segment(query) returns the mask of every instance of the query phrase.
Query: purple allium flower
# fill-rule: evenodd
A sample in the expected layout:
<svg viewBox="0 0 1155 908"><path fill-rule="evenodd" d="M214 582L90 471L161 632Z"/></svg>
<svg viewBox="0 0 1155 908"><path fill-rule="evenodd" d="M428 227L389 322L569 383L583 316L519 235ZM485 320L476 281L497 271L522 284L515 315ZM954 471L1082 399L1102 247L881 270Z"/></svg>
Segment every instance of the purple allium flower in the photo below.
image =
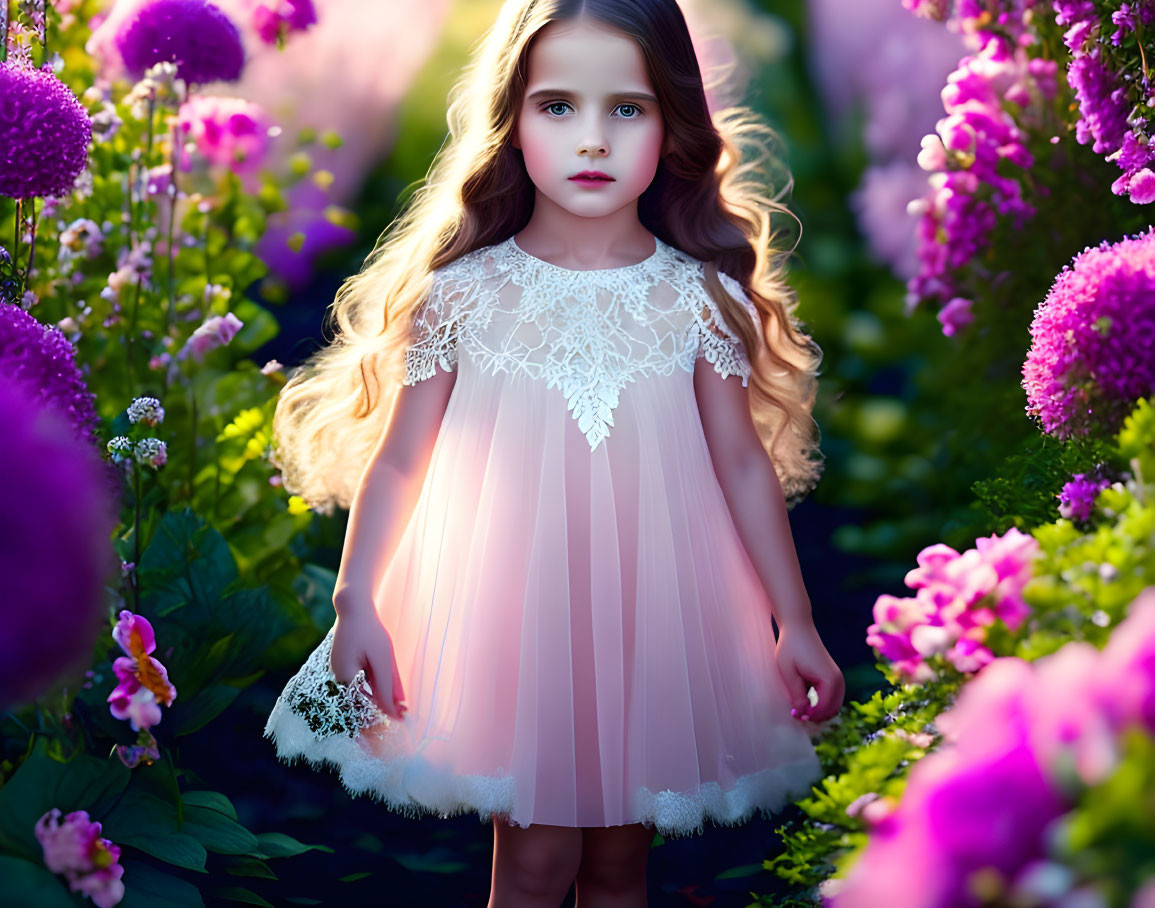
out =
<svg viewBox="0 0 1155 908"><path fill-rule="evenodd" d="M262 41L267 44L283 44L288 32L303 31L317 22L317 15L312 0L257 0L252 13L252 24Z"/></svg>
<svg viewBox="0 0 1155 908"><path fill-rule="evenodd" d="M245 61L243 44L237 27L219 7L204 0L150 0L137 8L125 19L115 37L116 46L128 71L139 79L148 68L159 62L176 62L179 77L188 83L201 84L216 81L237 81L241 76Z"/></svg>
<svg viewBox="0 0 1155 908"><path fill-rule="evenodd" d="M1028 413L1039 418L1042 430L1059 438L1089 434L1093 429L1114 433L1137 399L1155 393L1155 226L1144 233L1085 249L1058 275L1045 300L1036 308L1031 327L1032 344L1022 370Z"/></svg>
<svg viewBox="0 0 1155 908"><path fill-rule="evenodd" d="M52 73L50 67L34 69L5 62L0 64L0 195L22 199L68 194L88 160L88 146L91 136L91 122L86 111L69 88Z"/></svg>
<svg viewBox="0 0 1155 908"><path fill-rule="evenodd" d="M116 522L115 506L100 457L90 446L79 441L64 416L46 406L26 383L0 379L0 474L10 478L6 499L8 511L0 526L0 573L4 578L4 594L0 599L0 705L6 707L42 696L63 676L81 672L88 663L102 627L104 582L118 564L108 540Z"/></svg>
<svg viewBox="0 0 1155 908"><path fill-rule="evenodd" d="M56 410L70 423L77 438L89 444L94 444L94 429L99 420L95 407L95 398L88 390L81 373L75 363L75 350L59 328L44 325L20 307L0 304L0 383L19 382L28 385L34 397L43 404Z"/></svg>
<svg viewBox="0 0 1155 908"><path fill-rule="evenodd" d="M1105 479L1093 480L1087 478L1084 473L1076 473L1063 487L1058 496L1060 500L1059 511L1061 516L1067 519L1085 521L1090 518L1094 504L1099 492L1111 483Z"/></svg>

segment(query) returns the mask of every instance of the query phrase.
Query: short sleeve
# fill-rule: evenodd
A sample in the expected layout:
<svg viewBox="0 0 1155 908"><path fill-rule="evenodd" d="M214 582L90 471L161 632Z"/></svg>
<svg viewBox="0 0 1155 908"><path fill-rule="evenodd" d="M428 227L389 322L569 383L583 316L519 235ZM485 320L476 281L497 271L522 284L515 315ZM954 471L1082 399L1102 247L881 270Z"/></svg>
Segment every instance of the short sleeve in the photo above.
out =
<svg viewBox="0 0 1155 908"><path fill-rule="evenodd" d="M743 386L747 386L751 371L751 366L742 341L725 320L716 302L703 287L701 295L701 305L695 314L695 325L698 342L695 358L704 357L724 379L732 375L740 377ZM719 278L724 289L740 303L751 319L756 333L760 336L761 330L757 309L747 296L740 282L726 274L719 272Z"/></svg>
<svg viewBox="0 0 1155 908"><path fill-rule="evenodd" d="M460 304L461 292L456 282L435 271L430 292L415 314L410 336L410 343L405 352L405 366L403 385L414 385L433 376L438 365L446 372L455 371L458 363L458 346L464 315L464 307Z"/></svg>

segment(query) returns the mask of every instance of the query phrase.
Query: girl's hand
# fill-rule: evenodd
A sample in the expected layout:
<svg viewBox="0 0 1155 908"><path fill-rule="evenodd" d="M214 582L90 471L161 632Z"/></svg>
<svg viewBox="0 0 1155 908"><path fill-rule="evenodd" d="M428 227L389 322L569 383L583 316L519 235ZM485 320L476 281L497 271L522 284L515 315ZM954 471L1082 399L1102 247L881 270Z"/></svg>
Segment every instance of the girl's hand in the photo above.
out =
<svg viewBox="0 0 1155 908"><path fill-rule="evenodd" d="M776 659L789 693L793 707L792 714L804 720L819 722L832 718L841 708L845 691L845 682L842 673L823 645L816 629L811 625L790 628L780 627L776 651ZM808 695L809 686L814 686L818 701L811 707Z"/></svg>
<svg viewBox="0 0 1155 908"><path fill-rule="evenodd" d="M338 683L349 684L358 671L365 667L375 702L387 716L400 720L408 706L403 703L405 696L395 658L392 640L371 607L359 610L348 610L338 616L335 622L330 658L331 668Z"/></svg>

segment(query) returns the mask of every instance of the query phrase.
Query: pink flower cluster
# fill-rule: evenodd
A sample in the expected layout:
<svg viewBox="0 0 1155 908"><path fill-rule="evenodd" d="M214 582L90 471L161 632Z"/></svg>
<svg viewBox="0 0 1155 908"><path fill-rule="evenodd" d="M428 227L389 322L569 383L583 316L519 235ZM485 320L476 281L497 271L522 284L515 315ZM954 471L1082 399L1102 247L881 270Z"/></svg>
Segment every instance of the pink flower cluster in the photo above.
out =
<svg viewBox="0 0 1155 908"><path fill-rule="evenodd" d="M1043 302L1037 307L1030 329L1032 344L1022 368L1022 384L1027 396L1026 413L1039 419L1043 430L1062 439L1098 430L1115 431L1137 400L1155 393L1155 226L1145 232L1110 245L1104 241L1079 253L1058 275Z"/></svg>
<svg viewBox="0 0 1155 908"><path fill-rule="evenodd" d="M1124 172L1110 187L1115 195L1127 195L1136 204L1147 204L1155 200L1155 123L1148 111L1155 105L1155 87L1150 84L1145 58L1132 77L1121 74L1132 66L1116 48L1120 47L1125 35L1155 26L1155 6L1149 2L1123 3L1111 15L1110 21L1117 27L1110 36L1105 33L1100 11L1092 0L1053 0L1057 24L1069 26L1063 39L1072 54L1067 75L1080 107L1075 137L1080 144L1093 143L1093 150L1115 162ZM1141 58L1142 44L1135 54Z"/></svg>
<svg viewBox="0 0 1155 908"><path fill-rule="evenodd" d="M825 904L834 908L950 908L974 904L1072 905L1106 903L1090 881L1079 881L1046 859L1048 838L1060 818L1075 806L1084 787L1105 781L1119 765L1122 732L1134 727L1155 735L1155 587L1149 587L1138 596L1102 651L1080 640L1032 663L1013 657L995 659L963 687L954 706L935 720L945 742L911 769L901 800L888 811L876 809L867 816L872 827L870 842L845 879L826 889ZM972 894L985 890L985 900Z"/></svg>
<svg viewBox="0 0 1155 908"><path fill-rule="evenodd" d="M155 633L147 618L125 609L120 612L118 621L112 633L114 639L126 654L113 661L112 669L120 682L107 698L112 716L121 720L128 719L136 732L148 729L162 721L160 705L171 706L176 696L176 688L169 682L166 668L150 654L156 649Z"/></svg>
<svg viewBox="0 0 1155 908"><path fill-rule="evenodd" d="M908 281L907 311L924 299L935 298L946 304L940 317L945 335L953 334L971 321L970 301L957 293L955 274L989 246L989 236L1000 217L1011 217L1018 227L1034 216L1035 209L1024 197L1019 179L1005 174L1007 164L1026 171L1035 164L1015 114L1004 106L1008 100L1024 112L1055 96L1057 66L1053 61L1028 57L1026 48L1035 39L1025 32L1014 46L1004 35L978 32L981 44L977 53L963 57L941 94L946 116L937 122L936 133L925 136L917 163L931 173L928 196L911 203L910 210L918 216L918 273Z"/></svg>
<svg viewBox="0 0 1155 908"><path fill-rule="evenodd" d="M264 163L271 135L274 127L267 113L259 105L241 98L222 96L205 96L197 95L182 104L178 113L178 129L193 139L199 152L212 164L227 167L239 174L256 173ZM187 171L191 169L191 159L186 150L182 155L180 170Z"/></svg>
<svg viewBox="0 0 1155 908"><path fill-rule="evenodd" d="M926 547L917 555L918 567L906 573L905 584L916 591L915 596L902 598L886 594L879 596L873 608L874 622L868 628L866 642L892 663L899 675L916 683L937 679L937 671L926 661L939 653L960 672L975 672L995 657L984 644L989 626L999 619L1013 631L1019 627L1029 611L1022 597L1022 589L1031 576L1031 563L1039 547L1035 539L1013 527L1000 537L996 534L976 539L976 547L961 553L942 543Z"/></svg>
<svg viewBox="0 0 1155 908"><path fill-rule="evenodd" d="M109 840L100 837L101 823L91 821L86 810L75 811L64 817L59 809L55 808L42 815L35 825L34 833L42 848L44 864L53 873L66 875L71 892L79 892L88 897L100 908L110 908L120 903L126 893L122 879L124 868L119 862L121 848Z"/></svg>

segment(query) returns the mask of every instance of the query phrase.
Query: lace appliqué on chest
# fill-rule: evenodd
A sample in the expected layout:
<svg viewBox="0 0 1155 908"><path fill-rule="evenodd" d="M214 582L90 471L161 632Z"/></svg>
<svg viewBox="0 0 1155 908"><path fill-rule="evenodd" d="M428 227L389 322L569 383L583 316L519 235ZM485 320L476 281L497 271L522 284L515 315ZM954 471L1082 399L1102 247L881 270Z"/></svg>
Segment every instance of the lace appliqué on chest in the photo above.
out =
<svg viewBox="0 0 1155 908"><path fill-rule="evenodd" d="M698 356L704 356L723 377L738 375L745 386L751 370L740 341L724 320L703 286L703 264L660 241L650 259L623 268L582 271L560 268L521 251L512 238L464 256L437 273L430 297L415 320L414 341L406 353L406 385L432 376L438 363L446 372L456 368L459 348L465 350L481 371L523 373L561 391L592 452L609 436L622 388L643 375L670 375L677 366L689 372ZM724 287L754 313L738 282L722 274Z"/></svg>

